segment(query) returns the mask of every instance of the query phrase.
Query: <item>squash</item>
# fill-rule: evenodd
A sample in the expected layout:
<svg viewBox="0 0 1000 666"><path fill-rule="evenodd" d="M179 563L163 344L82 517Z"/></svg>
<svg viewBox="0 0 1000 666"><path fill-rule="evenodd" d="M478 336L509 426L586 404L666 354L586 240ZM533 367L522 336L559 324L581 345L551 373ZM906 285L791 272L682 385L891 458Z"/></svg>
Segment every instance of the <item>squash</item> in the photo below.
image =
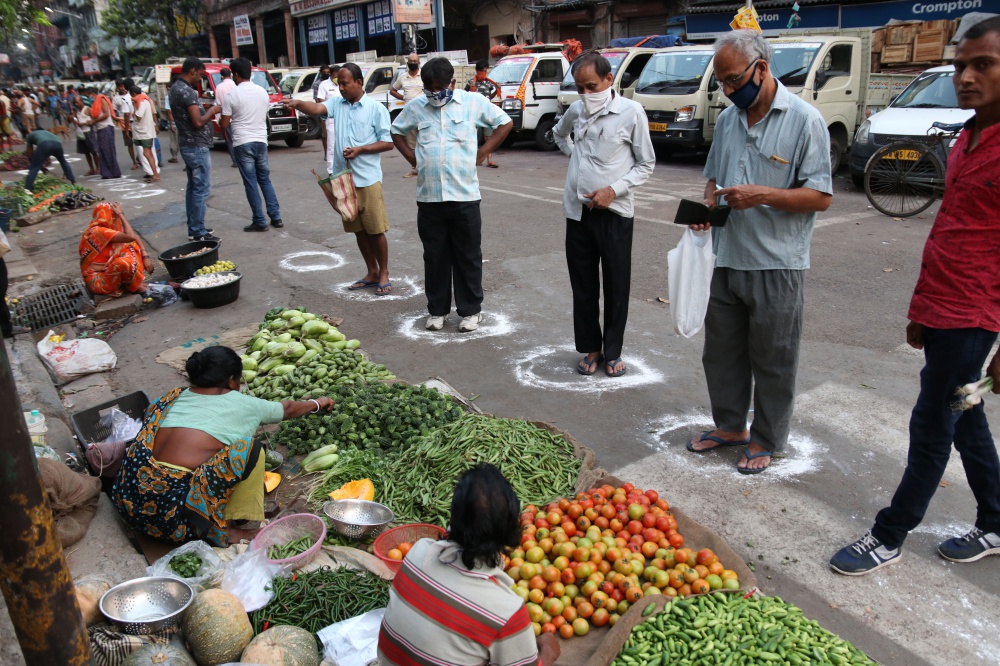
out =
<svg viewBox="0 0 1000 666"><path fill-rule="evenodd" d="M320 657L317 642L313 634L303 628L279 625L268 629L254 638L242 653L241 663L250 663L268 666L320 666Z"/></svg>
<svg viewBox="0 0 1000 666"><path fill-rule="evenodd" d="M197 663L203 666L210 666L237 661L245 648L253 637L253 631L247 614L241 601L233 595L218 589L209 589L197 595L183 616L181 626L186 641Z"/></svg>
<svg viewBox="0 0 1000 666"><path fill-rule="evenodd" d="M131 653L123 662L122 666L195 666L190 656L185 650L173 645L148 644Z"/></svg>
<svg viewBox="0 0 1000 666"><path fill-rule="evenodd" d="M278 473L265 471L264 476L264 485L266 493L271 493L277 488L281 481L281 475Z"/></svg>
<svg viewBox="0 0 1000 666"><path fill-rule="evenodd" d="M75 594L87 628L104 620L103 616L99 609L99 599L113 586L110 582L98 576L87 576L74 582Z"/></svg>
<svg viewBox="0 0 1000 666"><path fill-rule="evenodd" d="M356 480L346 483L338 489L328 494L332 500L360 499L370 501L374 500L375 490L372 480L367 479Z"/></svg>

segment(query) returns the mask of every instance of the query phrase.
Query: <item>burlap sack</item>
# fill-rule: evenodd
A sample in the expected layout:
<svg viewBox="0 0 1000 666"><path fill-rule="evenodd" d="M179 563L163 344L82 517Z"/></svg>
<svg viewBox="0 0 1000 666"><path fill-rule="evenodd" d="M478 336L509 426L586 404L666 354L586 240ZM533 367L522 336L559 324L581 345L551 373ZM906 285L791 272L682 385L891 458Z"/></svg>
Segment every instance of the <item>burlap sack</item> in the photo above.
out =
<svg viewBox="0 0 1000 666"><path fill-rule="evenodd" d="M99 478L83 475L72 471L64 464L41 457L37 462L62 545L65 548L78 542L84 537L91 521L96 513L101 489L101 482Z"/></svg>
<svg viewBox="0 0 1000 666"><path fill-rule="evenodd" d="M565 438L573 447L574 457L581 460L581 469L577 479L576 492L582 492L597 485L597 481L607 476L608 472L602 468L596 467L596 456L593 450L585 446L568 433L548 423L539 421L530 421L531 425L548 430Z"/></svg>

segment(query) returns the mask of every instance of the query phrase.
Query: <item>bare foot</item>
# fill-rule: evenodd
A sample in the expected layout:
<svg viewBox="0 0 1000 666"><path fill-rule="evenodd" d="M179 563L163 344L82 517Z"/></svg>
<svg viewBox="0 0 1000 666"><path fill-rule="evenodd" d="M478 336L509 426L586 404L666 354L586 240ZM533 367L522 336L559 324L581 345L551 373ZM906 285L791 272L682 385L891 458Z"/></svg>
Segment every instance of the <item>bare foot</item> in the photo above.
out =
<svg viewBox="0 0 1000 666"><path fill-rule="evenodd" d="M751 442L745 449L753 456L763 453L765 454L748 460L746 453L742 455L736 468L746 470L762 470L768 467L771 462L771 456L769 451L759 444L755 442Z"/></svg>
<svg viewBox="0 0 1000 666"><path fill-rule="evenodd" d="M230 526L227 530L230 544L237 544L244 540L252 540L255 535L260 531L260 528L250 530L248 529L243 529Z"/></svg>
<svg viewBox="0 0 1000 666"><path fill-rule="evenodd" d="M702 452L723 446L745 445L749 440L750 436L749 431L745 430L739 433L729 432L723 431L719 429L704 432L691 440L688 447L691 450L695 452ZM720 443L711 439L712 437L724 440L725 444Z"/></svg>

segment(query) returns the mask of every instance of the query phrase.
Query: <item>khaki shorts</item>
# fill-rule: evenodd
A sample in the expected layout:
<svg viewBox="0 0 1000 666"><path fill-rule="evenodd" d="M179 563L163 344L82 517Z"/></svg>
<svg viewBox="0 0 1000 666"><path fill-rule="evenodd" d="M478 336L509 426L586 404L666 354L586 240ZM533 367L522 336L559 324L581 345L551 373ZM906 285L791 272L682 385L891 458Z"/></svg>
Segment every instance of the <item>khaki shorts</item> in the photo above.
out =
<svg viewBox="0 0 1000 666"><path fill-rule="evenodd" d="M417 130L413 130L406 134L406 141L408 146L411 150L415 150L415 148L417 141Z"/></svg>
<svg viewBox="0 0 1000 666"><path fill-rule="evenodd" d="M362 188L356 188L358 197L358 204L359 212L356 218L350 222L344 221L343 225L345 232L352 233L364 232L370 235L382 234L389 230L389 225L384 203L382 184L378 182L370 186Z"/></svg>

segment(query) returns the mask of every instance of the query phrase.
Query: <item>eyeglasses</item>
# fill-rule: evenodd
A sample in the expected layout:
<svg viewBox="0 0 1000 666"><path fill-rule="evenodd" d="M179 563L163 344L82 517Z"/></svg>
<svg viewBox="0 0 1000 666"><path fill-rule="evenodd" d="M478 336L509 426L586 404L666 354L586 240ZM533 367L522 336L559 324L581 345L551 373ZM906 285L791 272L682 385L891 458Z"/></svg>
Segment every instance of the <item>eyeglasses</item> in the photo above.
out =
<svg viewBox="0 0 1000 666"><path fill-rule="evenodd" d="M732 89L737 88L740 81L748 71L758 63L761 59L755 59L739 74L733 77L726 79L721 79L719 80L722 85Z"/></svg>

